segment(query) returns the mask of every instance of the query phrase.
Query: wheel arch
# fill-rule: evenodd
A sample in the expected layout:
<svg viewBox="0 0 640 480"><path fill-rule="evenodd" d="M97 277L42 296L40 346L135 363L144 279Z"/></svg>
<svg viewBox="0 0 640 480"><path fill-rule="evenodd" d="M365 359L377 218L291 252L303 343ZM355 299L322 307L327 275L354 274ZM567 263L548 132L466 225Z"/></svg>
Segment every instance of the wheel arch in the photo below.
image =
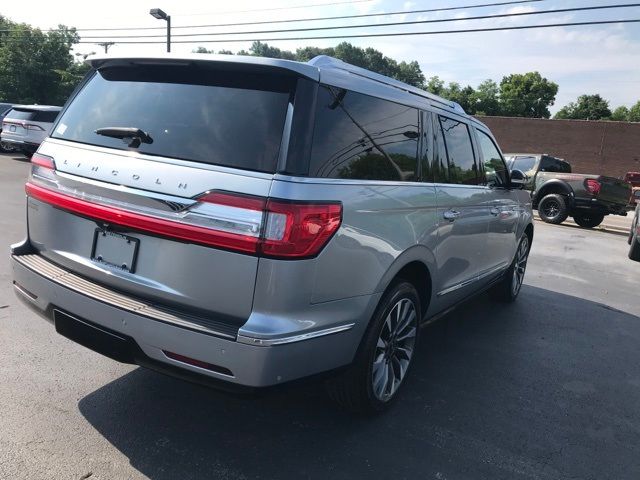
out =
<svg viewBox="0 0 640 480"><path fill-rule="evenodd" d="M573 208L573 199L574 191L568 183L558 179L553 179L544 183L540 189L536 193L533 199L533 207L537 208L539 201L547 195L552 194L560 194L569 197L569 207Z"/></svg>
<svg viewBox="0 0 640 480"><path fill-rule="evenodd" d="M421 304L421 313L423 317L426 313L431 302L433 293L433 274L436 264L434 255L427 247L420 245L416 245L402 253L391 265L381 279L376 290L378 292L386 292L396 279L402 278L412 283L416 287Z"/></svg>

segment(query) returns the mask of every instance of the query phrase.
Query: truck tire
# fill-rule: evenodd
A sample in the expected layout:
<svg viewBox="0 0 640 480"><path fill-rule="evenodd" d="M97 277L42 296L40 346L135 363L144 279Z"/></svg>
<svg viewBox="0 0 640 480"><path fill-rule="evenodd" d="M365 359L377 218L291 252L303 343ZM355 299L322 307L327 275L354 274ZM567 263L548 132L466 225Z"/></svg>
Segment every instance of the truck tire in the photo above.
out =
<svg viewBox="0 0 640 480"><path fill-rule="evenodd" d="M593 228L601 224L603 220L605 215L600 213L593 213L587 212L584 213L573 215L573 218L576 224L583 228Z"/></svg>
<svg viewBox="0 0 640 480"><path fill-rule="evenodd" d="M569 211L566 199L563 195L557 194L550 194L543 197L538 204L538 213L540 217L544 222L554 224L560 224L568 217Z"/></svg>
<svg viewBox="0 0 640 480"><path fill-rule="evenodd" d="M399 279L390 287L381 300L361 343L353 363L341 374L328 380L326 385L329 396L344 409L357 413L372 414L383 410L389 406L397 396L398 391L410 368L417 344L419 328L418 320L421 314L420 301L415 287L409 282Z"/></svg>

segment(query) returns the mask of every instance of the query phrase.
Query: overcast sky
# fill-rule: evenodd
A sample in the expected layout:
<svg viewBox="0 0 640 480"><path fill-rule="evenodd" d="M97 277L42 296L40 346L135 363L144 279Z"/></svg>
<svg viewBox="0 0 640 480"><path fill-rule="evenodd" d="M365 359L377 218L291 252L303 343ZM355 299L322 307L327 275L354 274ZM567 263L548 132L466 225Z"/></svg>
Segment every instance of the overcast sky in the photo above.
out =
<svg viewBox="0 0 640 480"><path fill-rule="evenodd" d="M499 32L356 39L346 39L357 46L370 46L397 60L418 61L426 77L437 75L446 80L474 86L488 77L499 82L503 75L536 70L560 86L553 112L581 94L599 93L610 101L612 109L620 105L630 106L640 99L640 24L571 27ZM386 12L488 3L506 0L357 0L347 3L343 0L290 0L215 2L188 0L111 0L107 2L31 0L2 2L0 13L14 21L24 22L46 29L61 24L78 28L162 27L164 23L148 15L149 8L159 7L171 15L173 27L195 25L289 19ZM189 52L198 46L236 51L250 47L250 42L208 43L203 41L222 37L178 37L177 34L347 25L447 18L462 18L480 15L623 3L615 0L546 0L534 3L448 12L268 25L190 29L173 28L174 40L190 40L196 43L172 43L173 52ZM402 31L420 31L602 20L640 18L640 7L600 11L535 15L518 18L451 22L438 24L321 31L312 34L325 35ZM270 45L292 50L301 46L333 46L343 40L269 41ZM85 41L102 41L85 37L101 34L116 35L164 35L162 29L128 31L98 32L79 31ZM164 51L165 45L121 45L111 47L110 54L138 51L151 53ZM77 52L101 51L97 45L83 44L76 47ZM253 38L257 35L237 35L233 38ZM294 34L281 33L268 36L285 36ZM162 37L148 39L163 41Z"/></svg>

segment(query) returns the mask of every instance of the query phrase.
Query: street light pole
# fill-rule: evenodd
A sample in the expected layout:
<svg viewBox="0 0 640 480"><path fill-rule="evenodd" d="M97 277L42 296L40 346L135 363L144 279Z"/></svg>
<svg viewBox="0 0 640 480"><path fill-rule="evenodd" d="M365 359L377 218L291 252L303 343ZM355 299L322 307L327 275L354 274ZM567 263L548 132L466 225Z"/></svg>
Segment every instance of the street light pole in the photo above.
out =
<svg viewBox="0 0 640 480"><path fill-rule="evenodd" d="M162 10L158 8L153 8L155 9L151 9L149 13L155 18L165 20L167 23L167 52L170 52L171 32L171 17Z"/></svg>

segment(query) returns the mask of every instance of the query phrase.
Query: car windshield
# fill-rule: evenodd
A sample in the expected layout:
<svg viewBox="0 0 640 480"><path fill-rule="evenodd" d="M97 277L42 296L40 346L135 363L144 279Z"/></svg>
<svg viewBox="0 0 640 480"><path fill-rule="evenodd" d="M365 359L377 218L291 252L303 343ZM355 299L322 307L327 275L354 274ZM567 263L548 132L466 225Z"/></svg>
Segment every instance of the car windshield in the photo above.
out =
<svg viewBox="0 0 640 480"><path fill-rule="evenodd" d="M124 67L109 67L98 70L68 107L51 137L121 150L129 150L132 144L120 135L104 135L104 131L142 131L149 139L135 148L142 153L265 172L275 172L287 110L295 84L295 78L268 74L231 73L198 66L137 65Z"/></svg>
<svg viewBox="0 0 640 480"><path fill-rule="evenodd" d="M535 166L537 158L532 156L515 156L510 160L509 165L509 169L512 170L516 169L525 172L532 170Z"/></svg>

